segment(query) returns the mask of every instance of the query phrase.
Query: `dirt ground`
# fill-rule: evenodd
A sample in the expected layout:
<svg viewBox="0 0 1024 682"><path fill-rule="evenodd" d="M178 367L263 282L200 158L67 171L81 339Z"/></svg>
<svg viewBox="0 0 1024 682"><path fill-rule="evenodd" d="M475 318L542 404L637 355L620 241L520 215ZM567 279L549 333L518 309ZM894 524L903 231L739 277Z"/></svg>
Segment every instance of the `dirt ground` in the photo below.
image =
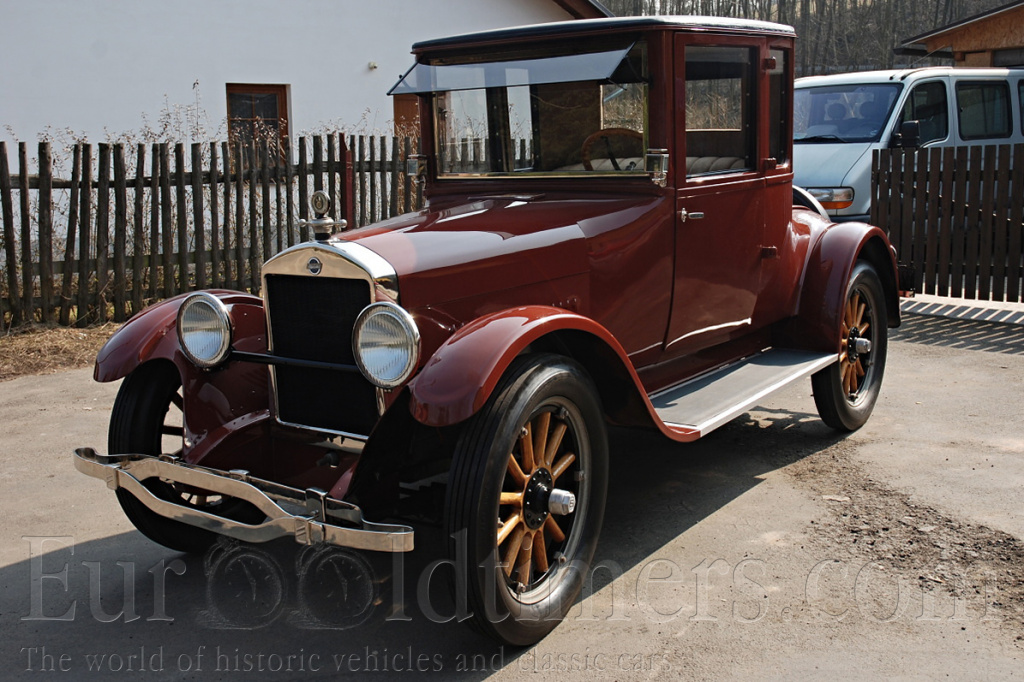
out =
<svg viewBox="0 0 1024 682"><path fill-rule="evenodd" d="M120 325L109 323L104 325L82 328L27 326L0 334L0 382L26 375L46 374L91 365L99 349Z"/></svg>
<svg viewBox="0 0 1024 682"><path fill-rule="evenodd" d="M910 315L892 337L881 399L869 423L852 435L836 434L816 416L808 382L791 386L694 445L677 445L649 432L612 431L612 484L593 576L565 622L539 644L519 650L496 646L463 626L437 572L444 538L438 528L417 528L417 550L407 555L335 555L332 581L316 582L309 567L329 564L288 541L256 547L225 546L205 557L187 557L155 546L130 527L108 488L72 469L70 450L85 444L102 449L116 384L95 384L88 368L16 378L0 384L2 513L0 536L0 678L120 679L130 669L141 679L336 678L380 679L398 672L464 679L769 679L934 680L1013 679L1024 675L1024 520L1019 501L1024 478L1024 430L1020 416L1020 390L1024 382L1024 327Z"/></svg>

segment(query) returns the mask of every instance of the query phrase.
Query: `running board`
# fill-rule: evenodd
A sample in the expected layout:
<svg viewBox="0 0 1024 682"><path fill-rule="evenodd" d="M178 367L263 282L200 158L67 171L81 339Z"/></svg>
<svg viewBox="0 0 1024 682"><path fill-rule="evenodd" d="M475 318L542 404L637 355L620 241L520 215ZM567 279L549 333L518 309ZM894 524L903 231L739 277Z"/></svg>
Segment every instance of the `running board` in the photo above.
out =
<svg viewBox="0 0 1024 682"><path fill-rule="evenodd" d="M713 371L680 385L652 395L650 399L659 417L671 429L702 437L755 405L764 397L795 381L805 378L837 361L838 355L784 349L771 349Z"/></svg>

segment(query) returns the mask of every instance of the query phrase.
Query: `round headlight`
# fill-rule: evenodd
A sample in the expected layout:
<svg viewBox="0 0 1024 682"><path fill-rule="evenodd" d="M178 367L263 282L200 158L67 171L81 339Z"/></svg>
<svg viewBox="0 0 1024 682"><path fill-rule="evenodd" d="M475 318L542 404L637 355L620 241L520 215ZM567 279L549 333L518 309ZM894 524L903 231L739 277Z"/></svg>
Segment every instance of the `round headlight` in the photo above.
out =
<svg viewBox="0 0 1024 682"><path fill-rule="evenodd" d="M353 328L353 345L356 362L360 370L369 381L380 388L391 389L403 383L414 371L418 360L420 339L418 329L409 313L393 303L382 302L369 305L361 312Z"/></svg>
<svg viewBox="0 0 1024 682"><path fill-rule="evenodd" d="M228 310L222 301L213 295L204 292L200 292L187 297L179 309L177 322L179 339L182 350L193 363L202 368L211 368L223 362L229 353L232 339L232 327Z"/></svg>

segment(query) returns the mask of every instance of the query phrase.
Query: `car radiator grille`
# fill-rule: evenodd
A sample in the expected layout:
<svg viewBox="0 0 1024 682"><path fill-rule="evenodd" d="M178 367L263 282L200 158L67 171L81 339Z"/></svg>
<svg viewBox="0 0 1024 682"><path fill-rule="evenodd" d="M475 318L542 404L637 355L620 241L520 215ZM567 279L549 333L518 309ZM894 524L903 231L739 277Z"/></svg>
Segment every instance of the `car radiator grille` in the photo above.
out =
<svg viewBox="0 0 1024 682"><path fill-rule="evenodd" d="M354 365L351 339L354 323L361 310L370 303L370 285L364 280L282 275L268 275L266 279L268 309L274 356L340 364ZM274 367L278 418L285 423L356 435L369 435L378 417L375 388L359 373L281 366Z"/></svg>

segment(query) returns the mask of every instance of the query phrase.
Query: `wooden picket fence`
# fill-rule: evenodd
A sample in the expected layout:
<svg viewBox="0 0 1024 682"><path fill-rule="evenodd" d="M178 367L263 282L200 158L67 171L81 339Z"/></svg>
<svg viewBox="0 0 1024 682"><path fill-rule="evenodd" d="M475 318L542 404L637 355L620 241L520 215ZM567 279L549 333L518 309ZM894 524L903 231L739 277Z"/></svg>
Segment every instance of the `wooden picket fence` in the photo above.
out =
<svg viewBox="0 0 1024 682"><path fill-rule="evenodd" d="M872 176L873 186L871 223L888 230L901 262L915 266L915 291L936 295L1000 301L1021 301L1024 294L1022 235L1024 230L1024 185L1019 177L1024 170L1024 145L1000 145L996 146L948 147L917 150L886 149L874 151Z"/></svg>
<svg viewBox="0 0 1024 682"><path fill-rule="evenodd" d="M117 144L75 145L70 156L71 179L55 177L53 151L47 142L39 143L35 174L31 172L26 143L17 144L17 164L10 164L6 142L0 141L0 217L3 226L0 265L0 320L4 328L32 321L63 325L125 320L152 302L198 288L219 287L258 292L260 266L267 258L312 236L299 221L308 218L308 197L315 190L326 190L332 198L334 216L347 219L351 229L421 207L422 189L406 173L406 159L420 148L417 140L409 138L350 136L336 134L298 138L295 150L287 138L280 144L254 141L247 144L161 144L128 146Z"/></svg>

